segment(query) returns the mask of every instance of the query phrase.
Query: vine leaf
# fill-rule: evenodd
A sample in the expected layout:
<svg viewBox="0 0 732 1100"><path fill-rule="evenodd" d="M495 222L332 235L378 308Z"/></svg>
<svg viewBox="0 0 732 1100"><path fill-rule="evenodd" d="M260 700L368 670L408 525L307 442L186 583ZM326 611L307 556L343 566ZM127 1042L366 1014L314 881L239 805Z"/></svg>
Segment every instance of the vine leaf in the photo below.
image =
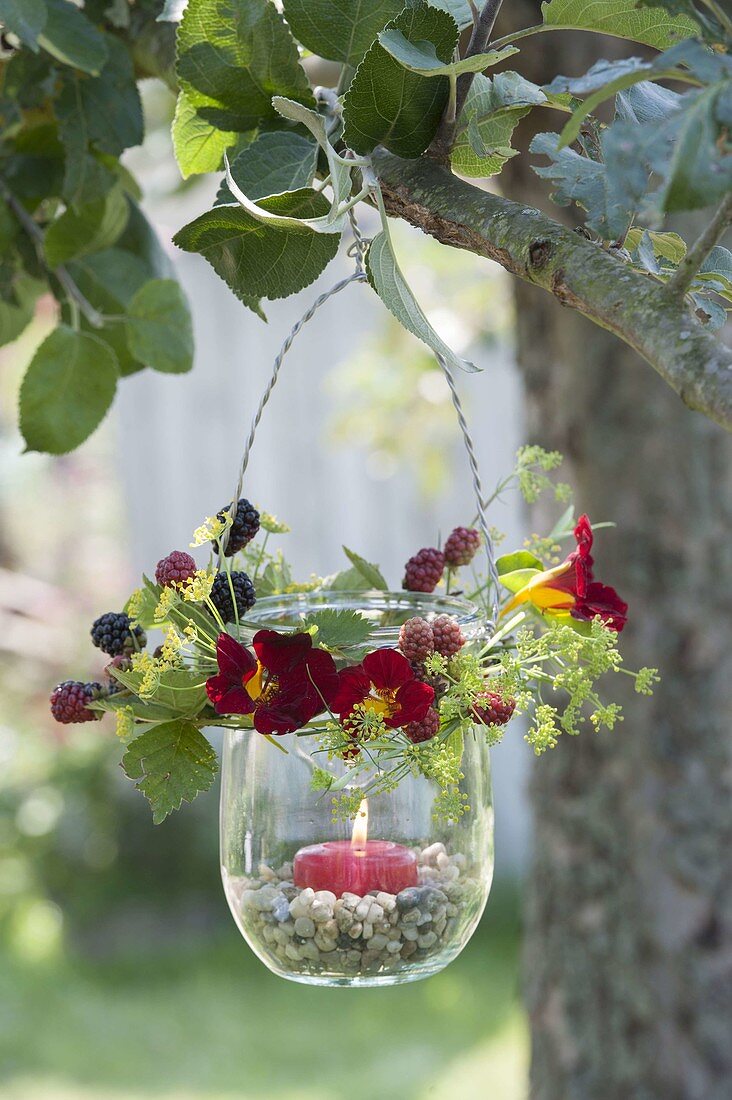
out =
<svg viewBox="0 0 732 1100"><path fill-rule="evenodd" d="M402 11L404 4L403 0L284 0L284 13L288 23L299 42L318 56L356 66L376 38L379 31Z"/></svg>
<svg viewBox="0 0 732 1100"><path fill-rule="evenodd" d="M580 30L595 31L638 42L662 50L678 42L696 35L699 31L699 23L685 15L672 16L658 8L639 8L637 0L547 0L542 5L543 24L553 27Z"/></svg>
<svg viewBox="0 0 732 1100"><path fill-rule="evenodd" d="M372 588L384 591L388 591L388 585L377 565L370 563L358 554L343 545L344 552L353 566L366 582Z"/></svg>
<svg viewBox="0 0 732 1100"><path fill-rule="evenodd" d="M47 9L43 0L0 0L0 21L5 29L16 35L21 41L35 52L39 52L38 36L44 29L47 19Z"/></svg>
<svg viewBox="0 0 732 1100"><path fill-rule="evenodd" d="M57 327L39 347L28 368L20 390L20 427L28 449L55 454L67 453L86 439L102 421L114 398L118 375L118 365L114 353L104 341L61 324Z"/></svg>
<svg viewBox="0 0 732 1100"><path fill-rule="evenodd" d="M338 610L327 608L307 616L303 625L306 630L316 626L315 642L330 649L338 649L362 644L368 638L373 625L359 612L345 609Z"/></svg>
<svg viewBox="0 0 732 1100"><path fill-rule="evenodd" d="M266 224L239 206L219 206L205 213L179 231L173 240L182 250L202 254L240 300L258 312L257 300L260 296L275 299L295 293L314 281L337 252L339 241L337 234L318 234L303 226ZM304 189L261 200L262 209L293 219L314 218L326 214L330 205L323 195L310 190Z"/></svg>
<svg viewBox="0 0 732 1100"><path fill-rule="evenodd" d="M167 373L184 373L191 369L193 361L193 335L190 315L182 289L174 279L147 281L133 296L128 306L127 323L127 339L130 351L136 359L155 370Z"/></svg>
<svg viewBox="0 0 732 1100"><path fill-rule="evenodd" d="M274 131L259 135L254 142L241 151L231 163L230 172L239 189L249 198L256 201L274 195L310 187L315 173L318 149L314 142L296 133ZM217 204L234 202L231 192L224 181L217 195Z"/></svg>
<svg viewBox="0 0 732 1100"><path fill-rule="evenodd" d="M148 730L130 743L122 759L122 767L126 775L135 782L135 787L144 794L152 806L154 823L159 824L173 811L179 809L183 801L190 802L200 793L210 789L218 769L216 755L212 747L196 726L191 721L179 720L162 723Z"/></svg>
<svg viewBox="0 0 732 1100"><path fill-rule="evenodd" d="M515 46L507 46L500 49L472 55L455 61L443 62L437 55L434 45L427 41L409 41L400 29L392 28L381 32L378 36L379 43L401 66L414 73L427 77L436 77L440 76L457 77L466 73L479 73L498 64L519 51Z"/></svg>
<svg viewBox="0 0 732 1100"><path fill-rule="evenodd" d="M178 96L172 128L172 136L175 156L182 176L186 180L192 175L218 171L222 165L224 152L236 142L238 136L236 132L219 129L203 118L186 94L181 91Z"/></svg>
<svg viewBox="0 0 732 1100"><path fill-rule="evenodd" d="M404 69L377 40L369 49L358 68L344 100L344 142L357 153L368 154L379 144L400 156L414 159L422 154L434 136L448 98L450 81L444 76L430 79ZM408 42L429 42L442 63L450 60L457 42L458 28L453 18L444 11L420 4L405 10L385 28L400 31Z"/></svg>
<svg viewBox="0 0 732 1100"><path fill-rule="evenodd" d="M104 196L87 203L76 209L70 207L47 228L44 239L44 250L47 262L52 269L75 258L106 249L115 243L125 228L129 214L129 207L121 188L115 186Z"/></svg>
<svg viewBox="0 0 732 1100"><path fill-rule="evenodd" d="M386 306L407 331L414 335L445 360L450 368L474 372L478 369L474 364L457 357L433 329L413 295L398 265L387 235L382 231L372 241L367 254L366 266L369 282Z"/></svg>
<svg viewBox="0 0 732 1100"><path fill-rule="evenodd" d="M306 74L300 64L297 46L281 15L269 0L190 0L179 26L177 71L180 85L203 119L224 130L242 132L256 128L262 121L276 117L271 100L274 95L281 94L306 103L312 103L312 96Z"/></svg>
<svg viewBox="0 0 732 1100"><path fill-rule="evenodd" d="M101 33L75 4L62 0L44 0L47 14L45 23L37 38L39 45L48 53L59 61L93 75L99 74L108 58L108 37Z"/></svg>

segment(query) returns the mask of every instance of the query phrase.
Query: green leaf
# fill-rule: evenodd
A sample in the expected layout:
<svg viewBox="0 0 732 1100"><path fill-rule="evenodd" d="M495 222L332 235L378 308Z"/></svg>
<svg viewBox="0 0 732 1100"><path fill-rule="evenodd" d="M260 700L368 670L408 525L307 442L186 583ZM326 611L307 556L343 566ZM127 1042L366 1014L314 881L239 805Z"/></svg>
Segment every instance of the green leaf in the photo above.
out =
<svg viewBox="0 0 732 1100"><path fill-rule="evenodd" d="M344 552L354 567L372 588L384 591L388 591L388 585L377 565L368 562L355 552L343 545Z"/></svg>
<svg viewBox="0 0 732 1100"><path fill-rule="evenodd" d="M83 205L76 210L70 207L47 228L44 239L44 250L47 262L52 269L78 257L103 250L114 244L124 230L129 214L127 200L120 187L115 187L103 197Z"/></svg>
<svg viewBox="0 0 732 1100"><path fill-rule="evenodd" d="M144 134L142 109L131 58L125 46L119 40L109 37L109 59L99 77L88 78L72 70L63 73L54 108L66 157L63 193L68 202L76 202L95 185L93 177L99 174L99 166L87 153L91 150L109 154L116 159L128 148L141 144Z"/></svg>
<svg viewBox="0 0 732 1100"><path fill-rule="evenodd" d="M324 609L308 616L304 624L304 629L318 627L314 640L317 645L323 645L330 649L341 649L346 647L359 645L366 641L372 631L372 624L357 611L347 610Z"/></svg>
<svg viewBox="0 0 732 1100"><path fill-rule="evenodd" d="M249 305L261 296L273 299L291 295L313 282L338 251L339 237L334 234L317 234L306 228L271 225L258 220L241 207L218 206L178 231L173 242L185 251L200 253L239 298ZM327 213L330 205L322 194L305 189L262 200L261 205L265 210L296 218L318 217Z"/></svg>
<svg viewBox="0 0 732 1100"><path fill-rule="evenodd" d="M445 11L451 15L461 30L473 26L473 16L468 0L429 0L430 6L435 8L439 8Z"/></svg>
<svg viewBox="0 0 732 1100"><path fill-rule="evenodd" d="M201 672L188 669L173 669L161 672L155 686L154 701L174 710L179 717L194 718L207 703L207 696ZM139 695L144 676L143 672L131 670L116 670L116 678L135 694Z"/></svg>
<svg viewBox="0 0 732 1100"><path fill-rule="evenodd" d="M55 454L66 454L84 441L102 421L114 398L118 375L118 365L113 351L100 339L60 324L46 339L38 349L26 372L20 391L20 427L28 449Z"/></svg>
<svg viewBox="0 0 732 1100"><path fill-rule="evenodd" d="M681 40L692 37L698 33L698 24L686 16L671 16L660 8L638 8L638 0L550 0L541 4L544 24L556 28L594 31L642 43L661 50Z"/></svg>
<svg viewBox="0 0 732 1100"><path fill-rule="evenodd" d="M201 117L185 92L179 92L175 115L172 127L172 136L175 155L182 176L185 180L192 175L218 171L222 166L224 152L237 141L237 132L219 129Z"/></svg>
<svg viewBox="0 0 732 1100"><path fill-rule="evenodd" d="M112 316L124 315L134 293L150 279L149 271L144 262L119 246L72 262L67 269L83 294L100 313ZM145 364L136 360L129 349L126 325L111 321L100 329L86 329L102 337L113 349L117 357L121 376L128 375L142 369ZM82 319L82 329L86 322Z"/></svg>
<svg viewBox="0 0 732 1100"><path fill-rule="evenodd" d="M274 131L262 134L250 145L241 151L231 163L231 173L236 185L252 200L258 200L274 195L311 187L316 168L318 148L314 142L296 133ZM234 199L227 185L223 182L217 197L217 203L232 203Z"/></svg>
<svg viewBox="0 0 732 1100"><path fill-rule="evenodd" d="M344 592L350 592L369 591L372 587L366 580L361 572L354 567L338 572L324 579L323 584L324 590Z"/></svg>
<svg viewBox="0 0 732 1100"><path fill-rule="evenodd" d="M454 171L466 176L483 178L498 173L514 150L510 148L511 136L519 121L535 106L548 103L547 96L541 88L513 72L504 72L491 79L477 74L468 93L461 119L462 128L458 134L450 156Z"/></svg>
<svg viewBox="0 0 732 1100"><path fill-rule="evenodd" d="M510 572L506 572L500 575L500 582L510 593L515 593L519 591L543 570L532 568L523 568Z"/></svg>
<svg viewBox="0 0 732 1100"><path fill-rule="evenodd" d="M283 97L278 96L273 98L273 107L283 117L305 126L315 138L326 156L335 205L347 198L351 190L351 182L350 167L340 161L330 141L323 116L301 104Z"/></svg>
<svg viewBox="0 0 732 1100"><path fill-rule="evenodd" d="M713 290L728 301L732 301L732 252L725 247L718 245L713 247L703 263L694 280L695 285L708 290Z"/></svg>
<svg viewBox="0 0 732 1100"><path fill-rule="evenodd" d="M303 46L322 57L356 66L386 23L397 16L405 5L403 0L284 0L284 13L294 35Z"/></svg>
<svg viewBox="0 0 732 1100"><path fill-rule="evenodd" d="M416 158L424 152L435 134L448 98L450 82L443 76L431 79L407 71L376 41L369 49L358 68L344 99L344 142L357 153L368 154L380 143L395 154L409 158ZM408 42L429 42L442 63L450 60L457 41L458 29L454 20L445 12L422 5L405 9L386 29L401 31Z"/></svg>
<svg viewBox="0 0 732 1100"><path fill-rule="evenodd" d="M414 73L427 77L448 76L457 77L465 73L479 73L498 64L519 51L516 47L510 46L462 58L456 61L443 62L437 55L434 45L430 42L418 41L409 41L399 29L387 29L378 35L379 43L401 66Z"/></svg>
<svg viewBox="0 0 732 1100"><path fill-rule="evenodd" d="M457 357L433 329L414 297L396 261L389 239L382 231L372 241L367 254L366 265L369 282L382 301L403 327L423 342L437 355L442 357L451 369L458 369L474 372L478 369L471 363Z"/></svg>
<svg viewBox="0 0 732 1100"><path fill-rule="evenodd" d="M525 550L521 550L500 556L496 561L496 569L499 576L521 569L530 569L540 571L544 569L542 561L535 555Z"/></svg>
<svg viewBox="0 0 732 1100"><path fill-rule="evenodd" d="M206 791L212 786L217 770L216 755L211 745L192 722L174 721L158 725L142 734L130 743L122 761L123 770L152 805L154 823L159 824L174 810L179 809L183 801L192 801L198 793Z"/></svg>
<svg viewBox="0 0 732 1100"><path fill-rule="evenodd" d="M663 232L645 231L639 228L631 228L626 236L625 247L632 253L638 248L643 237L647 237L652 245L654 253L659 258L664 259L674 266L678 265L686 254L687 248L685 241L677 234L673 232Z"/></svg>
<svg viewBox="0 0 732 1100"><path fill-rule="evenodd" d="M0 22L6 30L16 35L21 41L35 52L39 50L38 41L38 36L44 29L47 19L47 11L44 0L0 0Z"/></svg>
<svg viewBox="0 0 732 1100"><path fill-rule="evenodd" d="M127 340L130 351L136 359L155 370L168 373L185 373L191 369L193 362L193 337L191 319L187 303L180 285L174 280L154 280L144 284L135 294L129 303L127 317Z"/></svg>
<svg viewBox="0 0 732 1100"><path fill-rule="evenodd" d="M306 74L300 65L297 47L281 15L269 0L190 0L179 27L177 72L181 86L202 118L223 130L240 132L254 129L263 121L277 117L271 102L273 96L280 94L308 104L313 102Z"/></svg>
<svg viewBox="0 0 732 1100"><path fill-rule="evenodd" d="M0 300L0 346L7 345L17 339L32 321L35 311L35 304L40 291L40 284L25 274L21 273L14 278L12 300Z"/></svg>
<svg viewBox="0 0 732 1100"><path fill-rule="evenodd" d="M587 212L587 224L605 240L623 239L631 222L633 203L624 203L608 179L608 172L604 163L579 154L572 149L560 147L560 135L552 133L542 133L535 136L529 147L531 152L545 155L553 162L547 167L533 167L533 171L541 177L550 180L556 185L551 197L557 205L566 206L574 201Z"/></svg>
<svg viewBox="0 0 732 1100"><path fill-rule="evenodd" d="M40 46L48 53L61 62L87 73L94 75L100 72L108 56L108 44L110 39L99 31L77 6L64 0L44 0L47 12L46 22L37 39Z"/></svg>

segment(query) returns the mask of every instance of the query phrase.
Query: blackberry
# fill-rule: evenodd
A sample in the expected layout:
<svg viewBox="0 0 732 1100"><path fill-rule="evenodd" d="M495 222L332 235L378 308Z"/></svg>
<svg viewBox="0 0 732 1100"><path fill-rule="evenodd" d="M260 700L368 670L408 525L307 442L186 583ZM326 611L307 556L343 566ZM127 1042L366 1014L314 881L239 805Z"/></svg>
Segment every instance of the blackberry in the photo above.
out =
<svg viewBox="0 0 732 1100"><path fill-rule="evenodd" d="M107 680L106 688L105 690L107 695L112 695L124 690L126 690L120 681L117 680L112 673L112 670L117 669L124 671L131 669L132 665L130 659L125 655L118 655L112 659L105 668L105 673Z"/></svg>
<svg viewBox="0 0 732 1100"><path fill-rule="evenodd" d="M431 740L439 730L440 722L440 718L438 713L434 708L430 708L427 712L425 716L421 721L409 723L404 727L404 731L409 740L416 744Z"/></svg>
<svg viewBox="0 0 732 1100"><path fill-rule="evenodd" d="M511 698L504 699L500 694L489 691L479 693L472 708L473 714L481 724L492 726L504 725L512 718L517 702Z"/></svg>
<svg viewBox="0 0 732 1100"><path fill-rule="evenodd" d="M466 565L471 562L480 546L481 538L477 530L460 526L454 529L445 543L444 552L446 562L449 567L454 568Z"/></svg>
<svg viewBox="0 0 732 1100"><path fill-rule="evenodd" d="M139 626L132 627L130 617L124 612L108 612L96 619L91 629L91 636L94 645L112 657L131 653L144 648L147 640L144 630Z"/></svg>
<svg viewBox="0 0 732 1100"><path fill-rule="evenodd" d="M431 673L426 670L423 664L414 661L411 666L416 680L427 684L432 687L435 693L436 699L439 699L445 692L449 686L449 682L446 677L436 673Z"/></svg>
<svg viewBox="0 0 732 1100"><path fill-rule="evenodd" d="M170 586L174 584L182 584L194 576L196 569L196 564L191 555L183 551L173 551L158 562L155 574L156 583L164 587Z"/></svg>
<svg viewBox="0 0 732 1100"><path fill-rule="evenodd" d="M450 615L444 614L435 617L431 625L434 645L434 649L444 657L449 658L455 655L465 643L465 638L456 619Z"/></svg>
<svg viewBox="0 0 732 1100"><path fill-rule="evenodd" d="M440 550L433 548L423 548L406 562L403 584L403 588L409 591L431 593L440 581L445 567L445 556Z"/></svg>
<svg viewBox="0 0 732 1100"><path fill-rule="evenodd" d="M235 518L229 531L225 551L225 556L230 557L247 545L258 533L260 526L260 515L257 509L245 498L240 498L237 504ZM224 520L232 505L227 505L216 515L220 520ZM213 545L216 552L220 549L215 539Z"/></svg>
<svg viewBox="0 0 732 1100"><path fill-rule="evenodd" d="M419 617L415 617L410 619L402 625L399 635L399 648L405 657L411 662L422 662L435 650L431 625L424 619Z"/></svg>
<svg viewBox="0 0 732 1100"><path fill-rule="evenodd" d="M233 622L238 618L243 618L256 601L255 589L247 573L234 571L229 574L225 572L218 572L213 583L210 598L224 623ZM232 596L232 587L236 601L236 610ZM229 582L229 577L231 582L231 588Z"/></svg>
<svg viewBox="0 0 732 1100"><path fill-rule="evenodd" d="M50 707L52 715L57 722L65 724L96 721L102 718L102 713L87 709L87 703L98 697L103 691L101 684L94 682L85 683L74 681L65 681L57 686L50 697Z"/></svg>

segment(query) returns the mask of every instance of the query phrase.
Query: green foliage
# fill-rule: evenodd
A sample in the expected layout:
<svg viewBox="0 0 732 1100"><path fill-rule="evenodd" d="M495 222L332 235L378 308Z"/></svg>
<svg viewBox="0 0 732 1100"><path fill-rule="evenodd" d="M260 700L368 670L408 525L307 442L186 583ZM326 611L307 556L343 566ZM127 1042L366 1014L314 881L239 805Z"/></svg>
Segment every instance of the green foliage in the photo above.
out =
<svg viewBox="0 0 732 1100"><path fill-rule="evenodd" d="M371 46L358 68L344 101L345 124L344 139L347 145L358 153L370 153L379 143L400 156L414 158L423 153L434 136L448 98L449 83L445 75L432 79L413 73L407 73L377 40ZM453 19L446 13L421 4L407 8L386 29L399 31L407 42L429 43L438 59L443 62L449 62L457 41L458 29Z"/></svg>
<svg viewBox="0 0 732 1100"><path fill-rule="evenodd" d="M315 642L332 650L337 650L360 645L366 641L372 628L370 623L358 611L324 609L308 616L304 624L305 629L316 628Z"/></svg>
<svg viewBox="0 0 732 1100"><path fill-rule="evenodd" d="M433 329L414 297L397 263L390 240L386 233L379 233L372 242L367 255L367 271L370 282L386 306L403 326L445 360L450 367L473 371L477 370L472 363L458 358Z"/></svg>
<svg viewBox="0 0 732 1100"><path fill-rule="evenodd" d="M241 151L231 164L231 173L236 184L252 201L287 192L311 187L316 170L318 147L314 142L296 133L275 131L260 134L253 143ZM233 203L234 199L227 186L223 184L216 203Z"/></svg>
<svg viewBox="0 0 732 1100"><path fill-rule="evenodd" d="M180 720L159 724L134 739L129 745L122 762L123 770L152 805L154 823L159 824L174 810L179 809L183 801L191 802L196 795L209 789L213 782L218 768L215 753L206 739L192 722Z"/></svg>
<svg viewBox="0 0 732 1100"><path fill-rule="evenodd" d="M356 571L371 588L385 591L388 590L388 585L377 565L370 563L354 551L344 546L343 550Z"/></svg>
<svg viewBox="0 0 732 1100"><path fill-rule="evenodd" d="M28 449L63 454L77 446L98 426L111 405L117 385L118 365L114 351L99 338L78 332L61 324L43 343L35 354L23 381L20 396L20 415L21 427Z"/></svg>
<svg viewBox="0 0 732 1100"><path fill-rule="evenodd" d="M168 373L182 373L191 369L193 357L193 339L191 321L186 302L180 287L174 280L152 280L146 282L130 300L126 327L128 345L133 356L153 369Z"/></svg>
<svg viewBox="0 0 732 1100"><path fill-rule="evenodd" d="M497 174L508 159L516 154L510 145L512 133L520 121L533 107L548 103L547 93L515 72L503 72L490 79L480 74L475 77L467 96L457 137L451 152L451 166L462 175L481 178Z"/></svg>
<svg viewBox="0 0 732 1100"><path fill-rule="evenodd" d="M129 214L128 204L120 187L112 187L105 195L75 208L71 206L57 219L50 224L45 233L44 246L46 261L51 269L88 254L101 251L113 245L124 230Z"/></svg>
<svg viewBox="0 0 732 1100"><path fill-rule="evenodd" d="M647 8L640 5L638 0L549 0L541 5L544 24L553 28L574 29L596 31L663 49L698 32L698 23L684 14L669 18L663 8L664 0Z"/></svg>
<svg viewBox="0 0 732 1100"><path fill-rule="evenodd" d="M284 13L294 35L303 46L322 57L356 66L376 38L379 31L391 20L398 16L404 6L403 0L284 0Z"/></svg>

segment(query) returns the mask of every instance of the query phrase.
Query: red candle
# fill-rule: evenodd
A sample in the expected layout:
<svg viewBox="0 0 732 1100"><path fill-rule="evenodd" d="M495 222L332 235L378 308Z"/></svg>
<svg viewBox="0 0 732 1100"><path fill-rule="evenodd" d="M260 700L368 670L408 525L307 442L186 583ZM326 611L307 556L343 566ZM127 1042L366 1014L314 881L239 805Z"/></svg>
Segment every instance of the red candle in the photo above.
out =
<svg viewBox="0 0 732 1100"><path fill-rule="evenodd" d="M383 840L367 840L362 848L355 848L351 841L329 841L304 847L295 854L293 874L294 884L301 889L309 887L316 891L327 890L339 897L346 891L362 897L374 890L397 894L407 887L417 885L417 862L415 854L403 845Z"/></svg>
<svg viewBox="0 0 732 1100"><path fill-rule="evenodd" d="M407 848L394 842L381 840L367 840L368 806L364 798L355 819L352 841L327 841L302 848L295 855L293 871L294 884L301 889L309 887L316 891L327 890L339 897L345 892L363 896L374 890L397 894L405 888L416 885L418 880L416 855Z"/></svg>

